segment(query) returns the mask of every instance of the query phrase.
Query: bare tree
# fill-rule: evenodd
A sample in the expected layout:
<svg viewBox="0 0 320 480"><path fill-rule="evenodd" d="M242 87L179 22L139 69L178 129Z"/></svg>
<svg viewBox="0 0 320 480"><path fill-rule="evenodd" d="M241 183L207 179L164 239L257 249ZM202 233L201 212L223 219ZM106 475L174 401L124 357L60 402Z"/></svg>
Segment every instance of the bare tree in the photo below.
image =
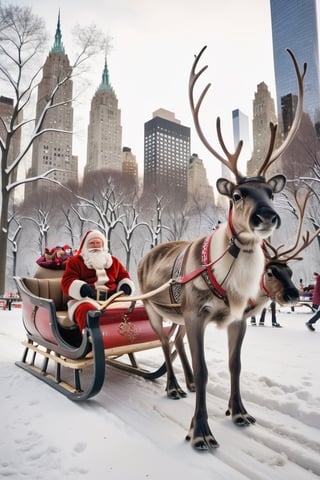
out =
<svg viewBox="0 0 320 480"><path fill-rule="evenodd" d="M39 208L34 210L32 216L21 217L22 221L23 220L31 221L36 226L38 233L38 242L37 240L39 251L40 256L48 242L48 234L50 227L48 220L49 212Z"/></svg>
<svg viewBox="0 0 320 480"><path fill-rule="evenodd" d="M188 227L190 220L190 211L187 206L187 208L181 208L179 211L175 210L170 211L166 216L166 224L169 225L170 233L169 240L179 240L183 239Z"/></svg>
<svg viewBox="0 0 320 480"><path fill-rule="evenodd" d="M11 237L7 237L12 246L12 251L13 261L12 270L13 276L16 275L17 257L17 251L18 253L17 244L17 239L21 231L22 227L20 220L17 216L14 216L9 219L8 223L14 222L16 225L16 227Z"/></svg>
<svg viewBox="0 0 320 480"><path fill-rule="evenodd" d="M139 213L134 205L124 205L123 208L124 214L115 222L113 230L116 234L118 228L116 227L121 227L121 231L124 235L119 235L120 243L124 249L126 258L125 263L126 269L129 270L130 266L131 254L133 250L133 243L134 235L135 231L143 227L149 228L149 225L145 222L139 222Z"/></svg>
<svg viewBox="0 0 320 480"><path fill-rule="evenodd" d="M52 128L43 128L45 118L49 111L55 108L59 108L59 102L55 103L56 94L68 81L82 70L84 63L97 51L103 49L103 39L94 26L83 29L77 28L78 52L71 67L62 77L58 78L37 120L27 117L23 119L24 114L28 112L33 100L33 93L37 87L42 66L42 57L43 47L46 43L46 34L43 20L33 14L29 7L21 7L17 5L4 5L0 4L0 78L6 89L6 95L13 99L13 106L10 118L0 117L1 180L0 248L0 295L5 289L8 230L8 216L10 195L17 186L28 182L32 182L42 179L49 181L48 175L56 170L52 169L39 176L17 180L17 171L19 166L31 147L35 139L45 132L52 131L69 134L71 133ZM33 130L17 155L12 156L12 146L15 139L30 128ZM74 99L70 98L70 102Z"/></svg>

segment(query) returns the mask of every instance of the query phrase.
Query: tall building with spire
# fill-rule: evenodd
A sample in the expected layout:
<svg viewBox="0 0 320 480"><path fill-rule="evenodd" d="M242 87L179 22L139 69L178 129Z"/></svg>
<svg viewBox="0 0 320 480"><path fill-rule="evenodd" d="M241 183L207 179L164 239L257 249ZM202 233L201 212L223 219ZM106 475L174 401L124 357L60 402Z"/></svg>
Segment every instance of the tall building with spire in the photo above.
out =
<svg viewBox="0 0 320 480"><path fill-rule="evenodd" d="M77 182L78 176L78 160L72 152L73 108L72 109L73 82L69 77L71 73L71 66L63 45L60 24L60 12L59 12L55 36L54 44L50 51L43 67L43 76L39 84L36 108L36 124L42 122L42 130L46 129L50 130L42 134L34 140L32 155L32 165L27 177L38 176L52 169L58 169L58 171L53 172L50 177L65 184L72 180ZM54 94L51 108L47 112L45 118L41 119L43 112L55 89L58 89ZM39 182L33 182L32 185L33 190L37 188ZM60 81L62 84L58 87Z"/></svg>
<svg viewBox="0 0 320 480"><path fill-rule="evenodd" d="M106 60L102 76L102 80L91 102L91 106L87 140L87 162L85 168L85 174L94 170L105 169L122 172L122 139L121 112L118 106L118 100L114 91L110 83L107 62Z"/></svg>

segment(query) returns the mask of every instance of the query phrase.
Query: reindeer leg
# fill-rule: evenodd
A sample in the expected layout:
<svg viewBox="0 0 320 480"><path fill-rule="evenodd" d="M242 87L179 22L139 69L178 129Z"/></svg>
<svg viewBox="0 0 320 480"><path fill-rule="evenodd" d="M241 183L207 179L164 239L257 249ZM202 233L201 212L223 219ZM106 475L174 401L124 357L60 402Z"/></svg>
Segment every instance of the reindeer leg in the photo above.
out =
<svg viewBox="0 0 320 480"><path fill-rule="evenodd" d="M167 396L172 399L178 399L181 397L185 397L186 393L182 389L178 383L173 368L171 356L171 350L170 345L168 339L163 330L163 317L158 313L154 309L149 303L145 302L145 307L149 317L151 325L153 329L160 339L165 359L167 372L167 383L166 388Z"/></svg>
<svg viewBox="0 0 320 480"><path fill-rule="evenodd" d="M184 343L184 339L186 330L184 325L180 325L175 339L175 346L180 358L181 362L184 372L186 384L189 391L195 392L195 388L194 377L192 369L186 354Z"/></svg>
<svg viewBox="0 0 320 480"><path fill-rule="evenodd" d="M229 401L228 410L226 411L226 415L232 415L232 419L235 424L239 426L246 426L256 422L255 418L248 414L242 402L240 390L241 355L241 349L247 326L246 319L242 319L244 320L232 322L228 327L229 366L231 383L231 391Z"/></svg>
<svg viewBox="0 0 320 480"><path fill-rule="evenodd" d="M196 404L194 413L186 440L191 441L191 445L198 450L207 450L210 448L217 448L219 445L211 431L208 422L208 417L206 403L206 389L208 377L208 372L205 360L204 351L204 335L205 323L204 319L197 318L197 321L192 322L192 319L187 326L187 319L185 316L187 334L191 352L195 383L196 393Z"/></svg>

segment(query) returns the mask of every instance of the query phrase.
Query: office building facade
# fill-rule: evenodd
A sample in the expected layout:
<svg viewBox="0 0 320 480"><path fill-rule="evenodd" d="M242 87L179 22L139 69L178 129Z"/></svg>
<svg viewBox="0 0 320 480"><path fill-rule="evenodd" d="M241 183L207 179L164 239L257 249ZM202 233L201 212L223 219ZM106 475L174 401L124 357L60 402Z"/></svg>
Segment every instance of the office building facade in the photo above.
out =
<svg viewBox="0 0 320 480"><path fill-rule="evenodd" d="M188 200L191 205L209 206L213 207L215 202L214 198L214 194L212 186L208 183L207 173L203 163L203 160L199 158L197 154L192 154L189 160L188 171Z"/></svg>
<svg viewBox="0 0 320 480"><path fill-rule="evenodd" d="M123 147L122 152L122 172L125 176L132 177L133 180L136 185L138 185L138 163L136 159L136 156L132 153L131 148L127 147Z"/></svg>
<svg viewBox="0 0 320 480"><path fill-rule="evenodd" d="M188 165L190 157L190 128L182 125L180 121L176 119L174 113L164 109L160 109L153 113L153 118L144 124L144 187L143 192L148 195L153 194L165 196L178 202L183 203L187 201L187 185Z"/></svg>
<svg viewBox="0 0 320 480"><path fill-rule="evenodd" d="M233 132L234 144L235 148L236 148L241 140L243 143L238 163L238 169L244 174L246 174L247 163L251 156L252 151L251 146L249 131L249 120L248 116L244 114L241 110L237 109L232 111L232 118ZM226 172L227 175L231 174Z"/></svg>
<svg viewBox="0 0 320 480"><path fill-rule="evenodd" d="M304 110L310 116L311 120L314 125L320 120L320 92L319 69L319 61L317 15L317 0L296 0L292 1L284 0L270 0L271 12L273 47L275 77L277 104L277 110L279 122L282 126L282 120L281 99L289 94L294 95L298 93L296 78L292 61L286 50L288 48L293 52L297 60L301 71L304 62L307 62L307 73L305 77Z"/></svg>

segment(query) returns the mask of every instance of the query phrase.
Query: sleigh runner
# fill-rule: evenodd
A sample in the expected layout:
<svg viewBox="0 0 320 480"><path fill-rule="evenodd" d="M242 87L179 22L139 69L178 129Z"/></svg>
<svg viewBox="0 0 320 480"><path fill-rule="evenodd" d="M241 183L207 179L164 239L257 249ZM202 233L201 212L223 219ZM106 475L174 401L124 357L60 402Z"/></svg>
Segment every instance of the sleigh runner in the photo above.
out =
<svg viewBox="0 0 320 480"><path fill-rule="evenodd" d="M21 361L16 362L17 365L46 383L72 400L77 401L85 400L99 393L103 385L106 371L106 364L143 377L151 381L166 373L165 362L153 371L142 368L137 361L137 353L161 347L161 342L152 328L144 306L140 303L132 302L131 297L111 299L103 305L101 311L90 311L87 318L87 325L82 333L76 324L70 321L67 314L67 299L61 289L61 278L26 278L14 277L22 302L22 316L28 339L22 343L25 348ZM169 324L164 327L171 345L173 345L175 326ZM172 353L173 359L176 353Z"/></svg>

